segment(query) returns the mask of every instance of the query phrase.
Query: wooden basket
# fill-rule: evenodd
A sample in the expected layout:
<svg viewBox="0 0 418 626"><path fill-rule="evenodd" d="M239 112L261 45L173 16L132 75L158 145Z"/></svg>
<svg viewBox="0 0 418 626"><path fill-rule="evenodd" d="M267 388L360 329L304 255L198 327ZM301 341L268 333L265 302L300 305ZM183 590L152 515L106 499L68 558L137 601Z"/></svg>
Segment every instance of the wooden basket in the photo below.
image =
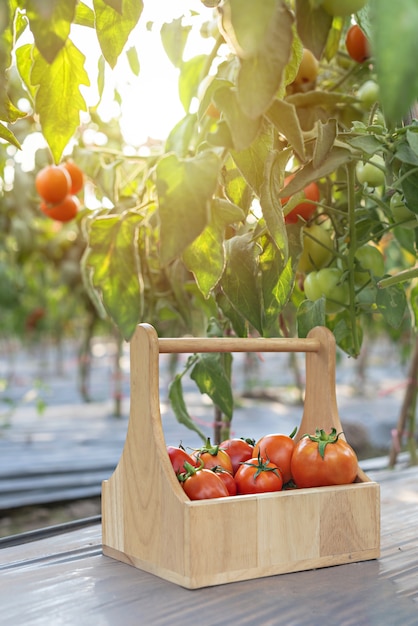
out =
<svg viewBox="0 0 418 626"><path fill-rule="evenodd" d="M284 491L270 494L236 496L202 501L190 501L177 480L167 453L160 412L159 383L159 353L244 352L306 352L306 385L303 415L296 438L319 427L329 430L333 427L342 430L337 408L335 385L335 341L332 333L325 327L314 328L306 339L198 338L159 339L154 328L147 324L140 324L131 341L130 416L124 449L114 473L102 485L102 529L104 554L190 589L286 573L378 558L380 554L380 485L370 480L360 468L356 481L349 485Z"/></svg>

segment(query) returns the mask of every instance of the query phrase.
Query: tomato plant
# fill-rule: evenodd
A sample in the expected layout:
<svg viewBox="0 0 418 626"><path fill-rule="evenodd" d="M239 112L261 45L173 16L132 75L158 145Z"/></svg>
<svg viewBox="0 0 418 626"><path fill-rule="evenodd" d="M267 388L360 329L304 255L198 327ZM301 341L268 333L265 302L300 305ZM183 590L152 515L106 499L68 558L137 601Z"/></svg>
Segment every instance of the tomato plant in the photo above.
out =
<svg viewBox="0 0 418 626"><path fill-rule="evenodd" d="M320 199L320 193L319 188L316 182L312 182L303 189L303 193L306 200L299 202L288 212L286 212L286 204L290 201L290 196L282 198L282 203L284 207L285 217L286 224L297 223L299 217L307 221L314 214L317 209L317 205L314 203L318 203ZM284 190L288 183L293 179L292 174L284 179Z"/></svg>
<svg viewBox="0 0 418 626"><path fill-rule="evenodd" d="M193 466L197 467L195 460L187 453L185 449L179 446L167 446L167 451L175 473L177 474L186 474L185 464L186 462Z"/></svg>
<svg viewBox="0 0 418 626"><path fill-rule="evenodd" d="M368 161L364 162L359 161L356 166L356 173L358 181L362 184L365 184L371 187L379 187L385 183L385 163L383 157L378 154L374 154Z"/></svg>
<svg viewBox="0 0 418 626"><path fill-rule="evenodd" d="M237 485L237 493L241 495L281 491L283 486L283 478L281 472L275 464L258 456L257 458L253 458L245 462L240 466L235 475L235 481Z"/></svg>
<svg viewBox="0 0 418 626"><path fill-rule="evenodd" d="M231 460L233 473L235 473L242 462L246 461L253 457L254 442L253 440L238 438L232 438L223 441L219 444L219 448L227 453Z"/></svg>
<svg viewBox="0 0 418 626"><path fill-rule="evenodd" d="M64 198L70 194L71 188L71 178L68 172L60 166L52 165L45 167L37 173L35 181L36 190L41 197L45 202L53 204L61 202Z"/></svg>
<svg viewBox="0 0 418 626"><path fill-rule="evenodd" d="M282 475L283 483L289 482L292 479L290 465L295 443L293 437L296 432L296 429L290 436L284 434L276 433L262 436L254 447L254 458L259 457L259 456L268 460L278 467Z"/></svg>
<svg viewBox="0 0 418 626"><path fill-rule="evenodd" d="M304 291L307 298L312 301L316 301L322 297L326 298L326 312L330 314L339 312L347 306L349 299L348 285L344 278L342 270L336 267L332 267L310 272L306 277L304 283Z"/></svg>
<svg viewBox="0 0 418 626"><path fill-rule="evenodd" d="M200 448L193 451L191 457L197 461L203 461L204 467L210 469L219 466L231 473L233 473L233 467L231 459L227 452L218 445L212 445L209 438L208 438L205 445Z"/></svg>
<svg viewBox="0 0 418 626"><path fill-rule="evenodd" d="M210 499L229 496L228 489L220 477L210 469L204 468L196 468L186 462L185 466L186 474L179 476L181 484L187 496L192 500Z"/></svg>
<svg viewBox="0 0 418 626"><path fill-rule="evenodd" d="M298 264L298 271L306 273L311 271L320 269L329 263L333 257L333 240L329 229L324 225L313 223L303 227L302 234L302 242L303 246L301 255Z"/></svg>
<svg viewBox="0 0 418 626"><path fill-rule="evenodd" d="M64 222L68 222L75 218L80 208L80 203L77 196L67 195L62 200L57 203L53 204L41 203L40 207L42 212L49 217L57 221Z"/></svg>
<svg viewBox="0 0 418 626"><path fill-rule="evenodd" d="M348 54L354 60L359 63L365 62L370 56L370 48L368 40L362 29L357 24L353 24L347 31L345 42Z"/></svg>
<svg viewBox="0 0 418 626"><path fill-rule="evenodd" d="M349 484L355 481L358 470L358 461L357 456L352 447L337 432L334 427L328 434L318 428L314 435L307 434L297 442L292 456L291 469L293 480L298 488L317 487L330 485Z"/></svg>

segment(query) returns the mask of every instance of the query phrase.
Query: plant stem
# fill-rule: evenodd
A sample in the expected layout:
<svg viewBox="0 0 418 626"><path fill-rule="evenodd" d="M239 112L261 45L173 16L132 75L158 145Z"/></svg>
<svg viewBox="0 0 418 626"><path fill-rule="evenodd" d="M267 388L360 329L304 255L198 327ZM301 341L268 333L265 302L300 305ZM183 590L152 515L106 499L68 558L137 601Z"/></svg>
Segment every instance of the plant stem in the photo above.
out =
<svg viewBox="0 0 418 626"><path fill-rule="evenodd" d="M355 215L356 206L355 191L355 162L353 161L346 164L347 176L347 196L348 206L349 228L349 243L347 259L347 264L349 288L350 295L349 302L349 310L351 325L354 354L358 355L360 351L360 347L356 315L354 271L355 261L355 254L357 246Z"/></svg>

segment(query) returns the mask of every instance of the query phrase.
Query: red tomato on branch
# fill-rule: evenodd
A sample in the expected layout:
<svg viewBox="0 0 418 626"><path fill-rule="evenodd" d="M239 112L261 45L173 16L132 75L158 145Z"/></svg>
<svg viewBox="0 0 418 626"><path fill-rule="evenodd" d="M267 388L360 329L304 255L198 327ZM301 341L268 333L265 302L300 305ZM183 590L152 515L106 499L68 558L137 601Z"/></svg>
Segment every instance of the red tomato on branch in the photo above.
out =
<svg viewBox="0 0 418 626"><path fill-rule="evenodd" d="M297 223L299 217L306 221L308 221L315 212L317 208L316 204L320 199L320 193L319 188L316 182L312 182L303 189L306 200L299 203L285 216L285 223L288 224ZM287 176L284 181L284 190L287 184L294 178L294 175ZM285 206L290 199L291 196L282 198L282 205Z"/></svg>

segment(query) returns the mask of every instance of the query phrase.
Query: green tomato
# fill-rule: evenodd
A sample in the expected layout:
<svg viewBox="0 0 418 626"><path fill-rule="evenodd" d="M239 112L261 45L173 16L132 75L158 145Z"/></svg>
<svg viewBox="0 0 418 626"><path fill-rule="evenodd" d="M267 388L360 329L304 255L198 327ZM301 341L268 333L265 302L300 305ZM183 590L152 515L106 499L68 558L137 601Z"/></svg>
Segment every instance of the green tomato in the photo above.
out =
<svg viewBox="0 0 418 626"><path fill-rule="evenodd" d="M379 187L385 183L385 172L381 168L385 167L384 159L379 155L375 153L368 162L364 163L360 161L356 164L356 174L358 181L362 184L366 184L371 187Z"/></svg>
<svg viewBox="0 0 418 626"><path fill-rule="evenodd" d="M366 4L366 0L324 0L322 5L326 12L333 16L347 16L357 12Z"/></svg>
<svg viewBox="0 0 418 626"><path fill-rule="evenodd" d="M303 227L302 234L303 249L298 264L298 271L307 273L313 270L317 270L325 266L332 258L333 241L330 232L325 228L317 224Z"/></svg>
<svg viewBox="0 0 418 626"><path fill-rule="evenodd" d="M384 265L384 259L382 254L378 248L369 244L365 244L356 250L355 254L355 258L358 262L359 266L359 270L355 272L354 277L356 284L360 286L364 285L370 280L370 276L380 277L383 276L385 270Z"/></svg>
<svg viewBox="0 0 418 626"><path fill-rule="evenodd" d="M395 193L391 198L390 203L390 208L396 225L400 227L409 229L418 227L417 215L409 209L408 209L399 193Z"/></svg>
<svg viewBox="0 0 418 626"><path fill-rule="evenodd" d="M348 283L343 280L343 272L334 266L333 268L324 268L317 271L310 272L306 277L304 283L304 291L308 300L315 301L323 297L326 299L325 311L329 314L337 313L345 308L349 301L349 290Z"/></svg>
<svg viewBox="0 0 418 626"><path fill-rule="evenodd" d="M368 80L361 85L357 92L357 96L360 101L361 105L367 110L372 106L379 100L380 92L378 84L372 80Z"/></svg>

